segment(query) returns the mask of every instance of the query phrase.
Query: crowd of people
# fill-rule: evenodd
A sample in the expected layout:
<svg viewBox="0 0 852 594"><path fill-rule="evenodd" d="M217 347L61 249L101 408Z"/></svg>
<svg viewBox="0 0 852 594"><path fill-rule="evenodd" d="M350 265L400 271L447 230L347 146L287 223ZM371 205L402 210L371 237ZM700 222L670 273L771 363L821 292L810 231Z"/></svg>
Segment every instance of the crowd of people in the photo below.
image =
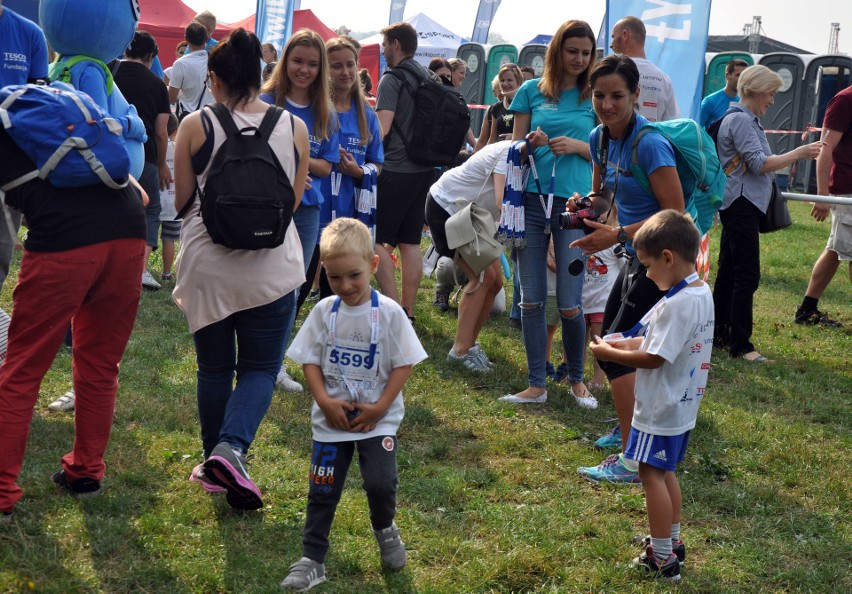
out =
<svg viewBox="0 0 852 594"><path fill-rule="evenodd" d="M188 478L210 494L222 493L236 510L262 508L264 495L247 470L247 455L277 387L291 392L304 390L283 365L285 355L299 366L312 396L313 440L302 557L291 565L283 586L303 592L324 581L331 524L356 449L382 563L388 570L404 568L407 556L396 518L398 428L403 419L402 389L416 364L428 357L416 334L415 308L424 270L420 246L425 234L459 285L458 321L447 359L475 373L491 373L497 364L476 340L504 293L504 265L499 257L481 266L468 261L450 243L452 220L474 207L497 223L505 204L516 208L526 236L510 252L513 305L502 303L520 329L527 362L527 388L499 397L506 404L545 404L549 386L565 385L579 407L595 410L608 382L619 423L595 444L617 452L578 473L592 482L643 484L651 536L633 565L654 576L677 581L686 552L680 532L682 494L674 471L685 453L708 376L713 345L752 364L768 362L752 342L752 301L760 280L759 227L770 200L773 173L801 159L816 159L819 194L852 195L852 90L842 91L828 106L821 140L773 156L760 121L784 82L773 71L734 59L727 67L725 88L704 100L701 124L718 122L718 155L728 177L719 217L722 229L718 269L713 290L694 271L701 237L684 208L694 182L679 177L672 143L659 134L637 135L647 123L680 117L670 78L644 56L645 25L635 16L617 21L611 32L612 54L596 62L596 34L586 22L569 19L554 32L539 76L514 64L503 64L491 84L498 101L488 109L478 138L468 129L457 167L437 168L411 157L406 134L417 116L411 89L429 77L459 91L467 68L461 59L434 59L428 69L416 62L417 32L406 22L383 28L382 54L395 74L381 76L371 108L372 82L359 67L360 44L348 36L324 40L310 29L294 32L280 53L243 28L214 41L215 16L203 12L188 26L175 63L161 78L151 71L160 49L152 35L138 30L114 70L114 81L137 111L147 134L143 174L120 190L98 185L63 189L37 178L7 191L6 204L25 216L28 230L15 293L6 359L0 368L0 510L9 522L22 492L17 483L38 388L69 328L73 328L73 389L49 407L75 413L77 439L52 480L78 499L99 495L117 388L118 366L133 327L141 289L174 282L173 299L186 317L195 348L202 459ZM281 244L267 249L231 249L213 237L204 208L230 138L250 130L262 135L293 192ZM852 261L851 207L832 206L832 229L795 322L839 326L816 306L840 261ZM0 33L12 29L26 68L0 69L1 85L35 82L47 76L47 48L36 26L0 4ZM27 156L0 127L1 185L34 167ZM0 269L7 271L16 239L0 224ZM158 282L147 268L149 256L162 245L163 268ZM435 303L442 312L450 308L450 287L439 287ZM562 361L553 361L551 344L560 330ZM637 166L649 177L649 191L630 172ZM312 307L296 333L296 317L307 302ZM824 221L829 208L815 204L812 216ZM570 217L590 203L595 216ZM594 375L586 382L588 354L594 359ZM306 302L315 286L320 301Z"/></svg>

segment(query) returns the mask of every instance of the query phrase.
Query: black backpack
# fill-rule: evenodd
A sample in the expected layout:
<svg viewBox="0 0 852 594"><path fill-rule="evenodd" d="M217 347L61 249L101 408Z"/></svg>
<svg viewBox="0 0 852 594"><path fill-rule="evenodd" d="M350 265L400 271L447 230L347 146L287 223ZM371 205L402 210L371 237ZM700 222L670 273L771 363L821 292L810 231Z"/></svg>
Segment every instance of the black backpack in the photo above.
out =
<svg viewBox="0 0 852 594"><path fill-rule="evenodd" d="M470 124L470 112L463 97L452 87L444 84L438 77L425 76L415 67L407 61L387 71L400 80L413 99L415 113L411 130L403 132L395 119L393 125L405 145L409 157L413 162L424 165L437 166L454 165L459 151L462 147ZM418 82L415 87L401 70L405 70L413 75Z"/></svg>
<svg viewBox="0 0 852 594"><path fill-rule="evenodd" d="M213 242L234 249L258 250L278 247L283 243L287 229L291 222L295 204L295 194L290 181L268 142L271 134L284 111L281 107L270 106L259 127L237 128L227 108L219 103L210 106L227 136L212 160L203 192L198 191L201 201L201 217ZM177 217L182 217L191 205L191 200ZM202 121L208 115L202 110ZM293 117L290 113L291 126L294 126Z"/></svg>
<svg viewBox="0 0 852 594"><path fill-rule="evenodd" d="M736 106L730 106L722 116L707 125L706 130L708 134L717 145L718 143L718 136L722 122L727 115L742 111L742 109Z"/></svg>

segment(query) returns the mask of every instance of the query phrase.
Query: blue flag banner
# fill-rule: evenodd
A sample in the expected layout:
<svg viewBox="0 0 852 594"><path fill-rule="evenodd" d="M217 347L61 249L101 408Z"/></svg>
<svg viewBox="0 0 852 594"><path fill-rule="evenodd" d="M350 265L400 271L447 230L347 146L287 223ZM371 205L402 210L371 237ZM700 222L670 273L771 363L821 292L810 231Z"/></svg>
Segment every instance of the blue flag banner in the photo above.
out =
<svg viewBox="0 0 852 594"><path fill-rule="evenodd" d="M293 11L299 0L258 0L256 12L256 34L262 43L272 43L280 54L292 31Z"/></svg>
<svg viewBox="0 0 852 594"><path fill-rule="evenodd" d="M477 43L486 44L488 38L490 27L497 10L502 0L480 0L473 31L471 37L471 41Z"/></svg>
<svg viewBox="0 0 852 594"><path fill-rule="evenodd" d="M393 24L404 20L404 11L406 3L406 0L391 0L390 7L389 19L388 24Z"/></svg>
<svg viewBox="0 0 852 594"><path fill-rule="evenodd" d="M633 15L643 21L646 29L645 51L647 59L654 63L672 79L677 101L683 116L697 119L703 94L706 45L707 47L711 0L680 0L676 1L654 0L607 0L607 11L603 21L607 42L605 46L607 54L612 53L608 46L612 27L622 18Z"/></svg>

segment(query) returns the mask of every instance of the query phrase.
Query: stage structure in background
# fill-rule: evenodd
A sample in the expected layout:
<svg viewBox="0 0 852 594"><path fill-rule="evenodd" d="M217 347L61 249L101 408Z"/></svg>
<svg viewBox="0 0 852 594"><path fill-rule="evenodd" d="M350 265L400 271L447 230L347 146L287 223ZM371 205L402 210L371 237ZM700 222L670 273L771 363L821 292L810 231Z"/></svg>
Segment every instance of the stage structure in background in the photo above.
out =
<svg viewBox="0 0 852 594"><path fill-rule="evenodd" d="M472 35L470 40L476 43L487 44L490 27L497 10L500 6L501 0L480 0Z"/></svg>
<svg viewBox="0 0 852 594"><path fill-rule="evenodd" d="M654 0L607 0L607 9L602 30L606 34L606 54L612 53L608 46L612 28L619 19L629 16L635 16L642 20L646 29L645 51L647 59L654 63L672 79L677 101L683 116L697 119L703 94L703 83L705 68L705 50L707 46L711 0L683 0L677 3Z"/></svg>
<svg viewBox="0 0 852 594"><path fill-rule="evenodd" d="M300 0L258 0L256 11L256 33L261 42L273 44L280 54L286 41L291 35L292 31L293 12Z"/></svg>
<svg viewBox="0 0 852 594"><path fill-rule="evenodd" d="M403 21L404 17L404 11L406 3L406 0L391 0L390 7L389 18L388 25Z"/></svg>

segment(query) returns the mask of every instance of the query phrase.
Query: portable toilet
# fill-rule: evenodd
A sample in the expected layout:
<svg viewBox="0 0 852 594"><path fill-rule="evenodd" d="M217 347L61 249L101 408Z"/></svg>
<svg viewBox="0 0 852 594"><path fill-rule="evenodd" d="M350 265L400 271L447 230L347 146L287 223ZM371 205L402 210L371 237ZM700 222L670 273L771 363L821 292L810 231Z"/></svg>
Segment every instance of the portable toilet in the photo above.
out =
<svg viewBox="0 0 852 594"><path fill-rule="evenodd" d="M497 98L493 93L491 89L491 82L498 73L500 68L505 64L510 63L517 63L518 57L518 50L514 45L508 44L499 44L491 47L488 53L488 66L484 83L484 103L490 105L496 102Z"/></svg>
<svg viewBox="0 0 852 594"><path fill-rule="evenodd" d="M468 104L479 105L485 103L484 91L486 84L486 51L482 44L470 42L459 45L457 56L467 64L466 77L461 86L461 93ZM475 136L478 136L485 113L483 109L471 108L471 128Z"/></svg>
<svg viewBox="0 0 852 594"><path fill-rule="evenodd" d="M776 52L763 55L758 62L774 71L781 77L783 84L774 97L774 103L761 118L762 125L766 130L793 131L801 129L803 117L802 104L802 91L804 84L805 64L801 57L795 54L782 52ZM802 142L798 134L769 132L767 137L772 154L784 153L798 146Z"/></svg>
<svg viewBox="0 0 852 594"><path fill-rule="evenodd" d="M710 61L707 67L704 88L704 97L723 88L726 82L725 75L726 66L728 62L734 59L742 59L750 65L754 65L754 60L751 54L746 52L732 51L717 53Z"/></svg>
<svg viewBox="0 0 852 594"><path fill-rule="evenodd" d="M808 64L805 71L802 102L803 126L821 127L828 102L839 92L852 84L852 58L845 55L833 54L816 56ZM809 193L816 193L816 169L814 160L798 162L791 181L792 185ZM808 142L818 140L820 136L819 132L809 133Z"/></svg>
<svg viewBox="0 0 852 594"><path fill-rule="evenodd" d="M532 44L523 47L520 52L518 64L521 66L528 66L533 68L536 77L540 77L543 71L546 53L547 49L547 45L536 44Z"/></svg>

